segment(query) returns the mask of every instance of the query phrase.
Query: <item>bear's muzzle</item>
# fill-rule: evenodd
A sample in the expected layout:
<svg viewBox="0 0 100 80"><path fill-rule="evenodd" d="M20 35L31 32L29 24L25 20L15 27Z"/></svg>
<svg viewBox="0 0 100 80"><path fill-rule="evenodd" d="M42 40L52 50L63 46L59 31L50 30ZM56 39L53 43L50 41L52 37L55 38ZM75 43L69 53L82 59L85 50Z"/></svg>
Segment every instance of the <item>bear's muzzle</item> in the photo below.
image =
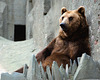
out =
<svg viewBox="0 0 100 80"><path fill-rule="evenodd" d="M67 31L67 24L65 23L61 23L60 25L63 31Z"/></svg>

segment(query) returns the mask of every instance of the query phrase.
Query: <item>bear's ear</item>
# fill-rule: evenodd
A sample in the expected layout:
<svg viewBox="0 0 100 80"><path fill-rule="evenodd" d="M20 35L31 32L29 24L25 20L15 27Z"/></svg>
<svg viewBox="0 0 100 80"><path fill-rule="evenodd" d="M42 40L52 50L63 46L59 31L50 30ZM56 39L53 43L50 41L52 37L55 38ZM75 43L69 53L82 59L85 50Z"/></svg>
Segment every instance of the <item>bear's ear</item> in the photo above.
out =
<svg viewBox="0 0 100 80"><path fill-rule="evenodd" d="M67 13L67 10L64 6L61 10L61 14L65 13L66 11Z"/></svg>
<svg viewBox="0 0 100 80"><path fill-rule="evenodd" d="M85 8L82 6L81 5L78 9L78 12L82 15L83 15L84 18L85 16Z"/></svg>

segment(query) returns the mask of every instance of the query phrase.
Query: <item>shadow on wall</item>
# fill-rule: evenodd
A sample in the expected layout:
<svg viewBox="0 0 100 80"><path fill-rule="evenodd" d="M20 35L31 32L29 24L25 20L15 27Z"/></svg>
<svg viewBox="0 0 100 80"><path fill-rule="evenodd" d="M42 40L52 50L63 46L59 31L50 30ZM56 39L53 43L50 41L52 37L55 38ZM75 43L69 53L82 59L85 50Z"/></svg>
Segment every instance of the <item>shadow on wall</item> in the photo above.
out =
<svg viewBox="0 0 100 80"><path fill-rule="evenodd" d="M50 9L51 7L51 1L49 0L44 0L44 15L46 15Z"/></svg>

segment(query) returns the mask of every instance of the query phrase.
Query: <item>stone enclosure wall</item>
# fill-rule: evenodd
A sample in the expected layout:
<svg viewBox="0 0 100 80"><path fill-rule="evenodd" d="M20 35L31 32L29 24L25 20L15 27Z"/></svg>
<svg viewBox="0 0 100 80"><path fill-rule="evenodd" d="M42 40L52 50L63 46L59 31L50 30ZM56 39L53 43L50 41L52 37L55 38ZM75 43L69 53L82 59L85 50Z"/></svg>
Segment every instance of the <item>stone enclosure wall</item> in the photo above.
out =
<svg viewBox="0 0 100 80"><path fill-rule="evenodd" d="M0 15L2 11L2 18L0 16L0 21L2 19L2 23L0 22L0 25L2 25L1 31L2 30L0 33L0 37L1 36L7 39L14 41L14 33L15 25L26 25L26 1L28 0L0 0L1 4L0 5Z"/></svg>
<svg viewBox="0 0 100 80"><path fill-rule="evenodd" d="M100 28L100 0L83 0L85 1L81 0L41 0L43 1L39 0L27 0L27 11L30 11L27 17L26 27L27 33L26 32L27 36L28 34L27 39L29 39L33 37L34 45L39 49L41 49L45 47L52 39L58 35L59 29L59 18L61 15L61 9L62 7L66 7L69 10L77 9L80 6L84 6L86 11L86 15L90 30L90 40L92 52L92 56L93 56L95 60L99 60L100 58Z"/></svg>

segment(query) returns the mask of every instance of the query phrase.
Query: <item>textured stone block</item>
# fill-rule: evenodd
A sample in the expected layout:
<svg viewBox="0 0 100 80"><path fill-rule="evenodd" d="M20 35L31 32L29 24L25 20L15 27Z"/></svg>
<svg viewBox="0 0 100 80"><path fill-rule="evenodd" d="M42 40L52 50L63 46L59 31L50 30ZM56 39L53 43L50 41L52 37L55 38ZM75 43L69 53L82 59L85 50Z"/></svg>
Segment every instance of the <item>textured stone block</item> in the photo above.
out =
<svg viewBox="0 0 100 80"><path fill-rule="evenodd" d="M23 74L14 72L15 73L9 74L10 73L5 73L1 74L1 80L26 80Z"/></svg>
<svg viewBox="0 0 100 80"><path fill-rule="evenodd" d="M85 54L83 54L81 59L80 62L80 63L74 76L74 80L87 79L100 79L100 71L96 65L96 64L91 57Z"/></svg>

